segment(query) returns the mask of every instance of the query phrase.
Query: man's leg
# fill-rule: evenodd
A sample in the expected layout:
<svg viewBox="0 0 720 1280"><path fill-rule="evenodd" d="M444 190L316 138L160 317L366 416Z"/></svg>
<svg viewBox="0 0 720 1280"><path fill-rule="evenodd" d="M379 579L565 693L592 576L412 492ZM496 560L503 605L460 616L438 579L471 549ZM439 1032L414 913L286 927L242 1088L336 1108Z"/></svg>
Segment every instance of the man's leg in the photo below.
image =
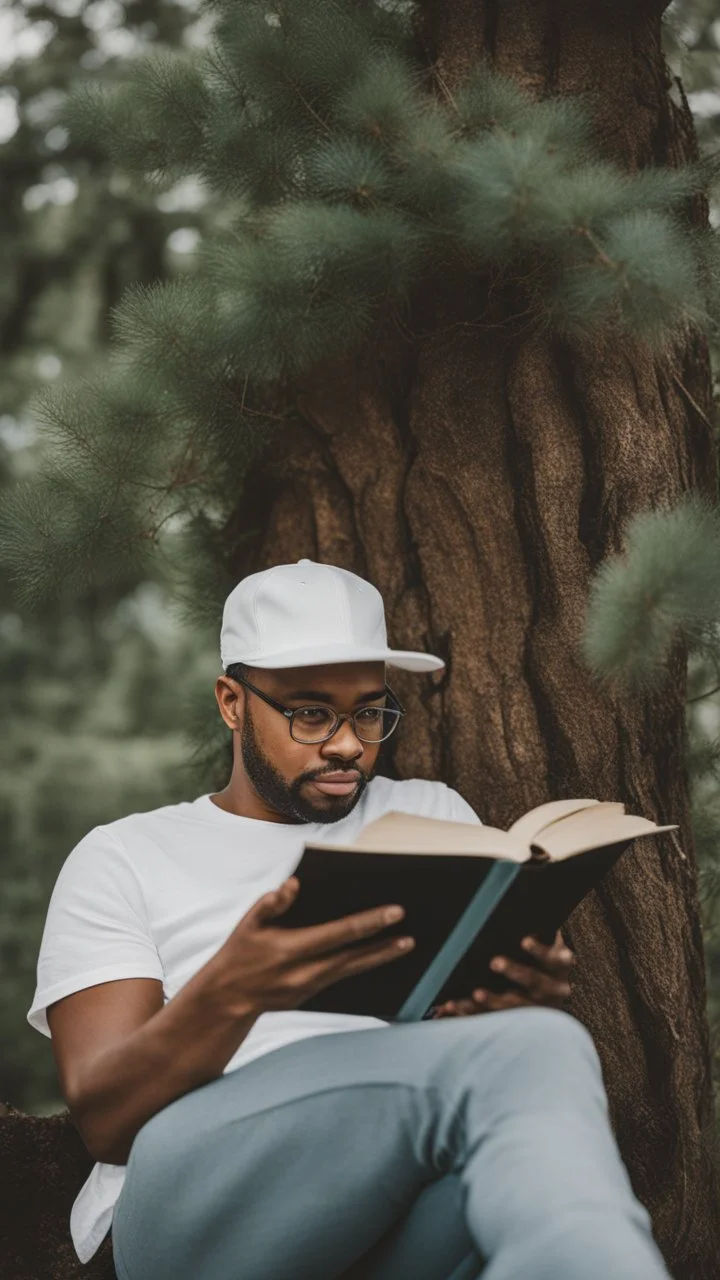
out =
<svg viewBox="0 0 720 1280"><path fill-rule="evenodd" d="M283 1047L176 1100L149 1121L135 1138L112 1230L121 1280L283 1280L333 1280L392 1231L430 1181L455 1173L463 1186L466 1226L480 1256L489 1259L482 1280L608 1280L660 1280L668 1275L651 1234L648 1214L634 1196L609 1125L599 1060L589 1034L574 1018L556 1010L523 1008L482 1015L314 1037Z"/></svg>
<svg viewBox="0 0 720 1280"><path fill-rule="evenodd" d="M467 1230L464 1211L464 1194L459 1177L448 1175L426 1185L405 1216L371 1249L347 1270L333 1276L333 1280L399 1280L406 1276L416 1280L479 1280L483 1269L483 1263ZM128 1276L138 1274L134 1268L129 1272L117 1250L117 1241L121 1232L116 1222L113 1227L113 1243L116 1247L115 1261L119 1280L128 1280ZM234 1280L243 1280L245 1273L242 1265L241 1246L236 1244ZM145 1275L147 1258L139 1274Z"/></svg>
<svg viewBox="0 0 720 1280"><path fill-rule="evenodd" d="M405 1276L418 1280L477 1280L484 1268L466 1224L463 1185L458 1175L448 1174L426 1185L416 1198L409 1211L388 1234L339 1280L398 1280Z"/></svg>
<svg viewBox="0 0 720 1280"><path fill-rule="evenodd" d="M315 1272L317 1280L387 1280L399 1280L406 1276L415 1280L479 1280L482 1264L466 1226L462 1183L456 1175L446 1175L426 1184L409 1208L361 1259L340 1275L337 1269L325 1270L326 1258L322 1258ZM138 1277L166 1275L165 1264L156 1261L157 1236L165 1231L174 1234L173 1224L152 1223L150 1228L127 1209L127 1199L123 1198L122 1207L117 1207L113 1223L113 1241L118 1280L134 1280ZM242 1214L238 1211L237 1224L232 1234L230 1267L219 1269L203 1260L203 1279L218 1280L226 1276L236 1280L246 1280L245 1253L243 1247ZM280 1211L277 1229L286 1238L287 1250L280 1264L268 1257L268 1270L261 1273L269 1280L294 1280L296 1273L291 1264L295 1252L284 1228ZM124 1238L122 1248L131 1255L144 1254L138 1270L120 1250L120 1236ZM316 1230L319 1245L323 1249L324 1227L321 1215ZM193 1273L174 1264L181 1280ZM124 1241L129 1233L132 1237L129 1252ZM172 1217L172 1198L169 1194L168 1211ZM322 1135L321 1143L327 1142L327 1135ZM152 1241L144 1234L150 1229Z"/></svg>

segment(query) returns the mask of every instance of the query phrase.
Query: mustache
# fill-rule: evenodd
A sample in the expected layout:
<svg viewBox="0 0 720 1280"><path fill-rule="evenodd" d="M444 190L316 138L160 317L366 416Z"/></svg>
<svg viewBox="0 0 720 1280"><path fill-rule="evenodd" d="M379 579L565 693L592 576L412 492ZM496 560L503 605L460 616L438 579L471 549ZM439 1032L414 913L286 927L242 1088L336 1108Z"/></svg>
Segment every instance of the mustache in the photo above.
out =
<svg viewBox="0 0 720 1280"><path fill-rule="evenodd" d="M367 781L368 777L363 770L356 765L348 766L336 765L338 766L329 767L321 771L306 774L302 775L301 781L307 780L312 781L317 780L329 774L337 774L341 773L346 774L350 777L356 777L361 781Z"/></svg>

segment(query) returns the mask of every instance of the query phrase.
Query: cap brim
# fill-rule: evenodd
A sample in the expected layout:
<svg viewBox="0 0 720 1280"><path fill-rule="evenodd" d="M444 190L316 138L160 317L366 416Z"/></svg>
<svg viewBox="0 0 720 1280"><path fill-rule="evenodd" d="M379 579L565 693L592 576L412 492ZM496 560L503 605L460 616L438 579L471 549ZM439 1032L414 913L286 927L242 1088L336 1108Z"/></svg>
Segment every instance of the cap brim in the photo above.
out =
<svg viewBox="0 0 720 1280"><path fill-rule="evenodd" d="M421 652L359 647L355 645L334 644L325 646L313 646L290 651L252 656L221 656L224 668L236 662L267 669L276 669L357 662L385 662L387 665L419 673L441 670L445 667L445 662L437 656Z"/></svg>

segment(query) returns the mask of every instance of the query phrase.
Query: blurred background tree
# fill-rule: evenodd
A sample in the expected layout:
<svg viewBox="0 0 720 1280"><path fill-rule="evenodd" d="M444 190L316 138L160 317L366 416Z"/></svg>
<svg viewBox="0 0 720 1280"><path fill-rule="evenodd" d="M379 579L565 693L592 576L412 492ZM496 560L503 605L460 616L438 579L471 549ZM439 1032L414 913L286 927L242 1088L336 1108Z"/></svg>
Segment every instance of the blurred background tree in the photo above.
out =
<svg viewBox="0 0 720 1280"><path fill-rule="evenodd" d="M700 873L700 891L708 977L708 997L717 1109L720 1119L720 688L720 672L716 661L698 651L690 659L687 712L690 748L689 768L693 806L693 822ZM665 53L674 74L682 80L693 115L700 146L707 154L720 151L720 0L676 0L665 13ZM720 401L720 350L716 341L711 347L717 430ZM720 207L715 203L710 210L710 223L720 227Z"/></svg>
<svg viewBox="0 0 720 1280"><path fill-rule="evenodd" d="M92 825L177 799L194 787L187 709L195 686L210 693L216 665L212 637L189 636L169 599L161 565L155 563L147 574L122 576L66 606L61 596L40 614L22 609L0 570L0 832L2 880L0 895L0 1097L35 1112L62 1110L52 1052L24 1022L49 893L66 853ZM206 195L191 181L159 196L140 192L89 144L79 143L59 121L70 84L86 76L114 82L148 46L189 47L205 38L194 3L168 0L94 0L57 0L48 4L14 4L0 13L0 435L0 489L35 471L44 447L31 401L37 391L68 371L90 371L102 357L109 335L109 314L128 284L168 279L192 269L194 248L208 212Z"/></svg>

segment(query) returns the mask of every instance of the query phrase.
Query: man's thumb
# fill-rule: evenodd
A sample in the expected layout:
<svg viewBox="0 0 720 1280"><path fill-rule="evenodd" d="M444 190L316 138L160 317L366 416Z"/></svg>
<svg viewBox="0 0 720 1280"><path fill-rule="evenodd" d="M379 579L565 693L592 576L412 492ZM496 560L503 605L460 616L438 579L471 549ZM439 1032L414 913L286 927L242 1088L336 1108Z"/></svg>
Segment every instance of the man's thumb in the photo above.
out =
<svg viewBox="0 0 720 1280"><path fill-rule="evenodd" d="M293 876L288 879L277 889L262 896L255 905L251 912L254 923L260 925L266 923L287 911L295 897L299 888L299 880Z"/></svg>

